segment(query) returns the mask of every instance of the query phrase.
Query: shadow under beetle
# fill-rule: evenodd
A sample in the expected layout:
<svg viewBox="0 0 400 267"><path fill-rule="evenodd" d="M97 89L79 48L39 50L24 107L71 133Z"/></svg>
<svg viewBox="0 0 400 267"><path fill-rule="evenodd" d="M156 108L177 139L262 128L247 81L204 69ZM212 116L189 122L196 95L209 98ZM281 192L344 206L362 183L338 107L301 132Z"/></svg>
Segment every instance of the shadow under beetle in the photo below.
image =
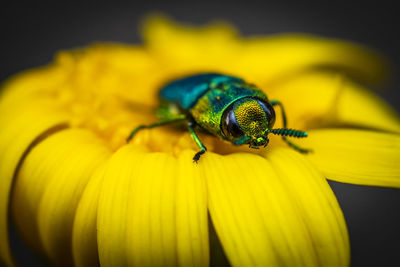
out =
<svg viewBox="0 0 400 267"><path fill-rule="evenodd" d="M297 137L308 137L306 132L287 128L287 120L282 103L276 100L269 101L266 95L254 85L247 83L240 78L218 74L211 73L194 75L173 81L165 85L160 91L161 105L159 109L160 121L147 125L140 125L133 130L127 139L128 143L138 131L145 128L152 128L177 122L186 121L191 136L201 150L192 157L196 163L207 150L197 135L194 128L198 128L208 133L228 141L236 145L249 144L249 148L258 149L260 145L265 147L269 144L268 133L280 135L287 144L299 152L305 153L310 150L301 148L288 140L286 136ZM275 113L274 106L280 106L284 128L272 129L275 122Z"/></svg>

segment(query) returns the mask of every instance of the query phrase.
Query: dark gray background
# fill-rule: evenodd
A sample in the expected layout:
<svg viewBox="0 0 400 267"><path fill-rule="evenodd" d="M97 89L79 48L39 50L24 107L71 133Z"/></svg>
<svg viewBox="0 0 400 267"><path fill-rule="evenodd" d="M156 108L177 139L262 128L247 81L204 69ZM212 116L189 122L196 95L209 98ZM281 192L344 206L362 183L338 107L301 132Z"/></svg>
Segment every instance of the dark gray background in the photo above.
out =
<svg viewBox="0 0 400 267"><path fill-rule="evenodd" d="M231 21L246 35L285 32L304 32L356 41L370 46L384 53L392 62L397 69L400 62L400 44L399 29L400 21L396 6L384 1L369 4L365 1L333 1L329 2L317 1L309 2L299 1L291 3L277 0L260 2L250 1L217 3L210 0L180 3L176 1L165 2L157 1L117 3L76 3L72 1L56 1L52 3L8 4L0 6L0 81L19 71L48 63L57 50L87 45L95 41L119 41L131 43L140 41L137 30L137 24L146 13L152 11L163 11L178 20L199 24L215 19L225 19ZM400 218L399 214L400 190L349 185L330 182L342 207L349 228L352 251L352 266L400 266ZM400 111L399 80L395 80L389 87L389 91L379 93ZM42 266L20 246L16 238L13 238L13 244L22 260L22 266ZM395 77L398 77L398 70L395 70Z"/></svg>

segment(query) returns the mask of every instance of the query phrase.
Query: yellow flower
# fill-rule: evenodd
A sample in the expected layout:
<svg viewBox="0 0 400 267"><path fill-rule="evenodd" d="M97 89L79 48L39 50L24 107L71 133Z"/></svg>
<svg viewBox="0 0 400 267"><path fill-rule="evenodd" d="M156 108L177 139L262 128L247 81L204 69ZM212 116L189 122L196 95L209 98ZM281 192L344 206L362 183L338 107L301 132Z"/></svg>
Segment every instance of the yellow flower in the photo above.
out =
<svg viewBox="0 0 400 267"><path fill-rule="evenodd" d="M99 44L73 51L59 52L53 64L17 75L4 85L0 102L0 260L12 266L12 257L8 242L8 213L12 216L25 241L53 264L85 266L122 266L126 265L147 266L208 266L215 252L216 237L208 234L214 228L229 262L235 266L348 266L350 258L349 240L343 215L326 178L338 181L366 185L400 187L400 119L389 106L350 77L364 84L379 84L385 77L384 65L378 54L348 42L301 35L277 35L269 37L241 38L228 24L212 25L198 29L176 25L166 19L152 18L144 26L145 45ZM243 147L235 147L211 136L200 134L209 151L194 165L191 158L198 149L187 132L173 127L163 127L140 131L129 145L124 141L135 126L156 121L152 108L157 106L157 90L166 82L177 77L211 71L238 76L262 88L271 99L279 99L286 107L290 127L307 130L310 137L300 140L302 146L313 149L313 153L302 155L289 148L278 138L272 138L268 148L256 151Z"/></svg>

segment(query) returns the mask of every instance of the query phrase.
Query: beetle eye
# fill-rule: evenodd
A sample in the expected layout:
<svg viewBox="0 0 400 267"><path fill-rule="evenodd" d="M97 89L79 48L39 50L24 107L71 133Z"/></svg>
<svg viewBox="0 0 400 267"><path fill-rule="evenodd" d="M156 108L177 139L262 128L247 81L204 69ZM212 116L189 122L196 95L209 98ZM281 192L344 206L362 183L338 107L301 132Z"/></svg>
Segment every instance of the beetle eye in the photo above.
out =
<svg viewBox="0 0 400 267"><path fill-rule="evenodd" d="M234 139L243 136L243 132L240 128L240 127L236 119L233 109L232 105L226 109L223 114L222 119L222 123L221 127L224 135L229 139Z"/></svg>

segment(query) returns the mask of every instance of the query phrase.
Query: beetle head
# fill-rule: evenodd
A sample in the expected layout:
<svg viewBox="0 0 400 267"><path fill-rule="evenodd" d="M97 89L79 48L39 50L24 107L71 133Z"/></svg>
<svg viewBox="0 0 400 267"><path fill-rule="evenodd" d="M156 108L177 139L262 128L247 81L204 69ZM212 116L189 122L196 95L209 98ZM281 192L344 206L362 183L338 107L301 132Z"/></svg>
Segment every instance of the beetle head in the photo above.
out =
<svg viewBox="0 0 400 267"><path fill-rule="evenodd" d="M268 134L267 129L272 128L275 122L275 112L272 106L265 99L248 97L237 100L227 107L222 116L221 127L223 133L226 139L237 145L246 144L253 148L257 148L260 146L266 146L269 141L267 135Z"/></svg>

